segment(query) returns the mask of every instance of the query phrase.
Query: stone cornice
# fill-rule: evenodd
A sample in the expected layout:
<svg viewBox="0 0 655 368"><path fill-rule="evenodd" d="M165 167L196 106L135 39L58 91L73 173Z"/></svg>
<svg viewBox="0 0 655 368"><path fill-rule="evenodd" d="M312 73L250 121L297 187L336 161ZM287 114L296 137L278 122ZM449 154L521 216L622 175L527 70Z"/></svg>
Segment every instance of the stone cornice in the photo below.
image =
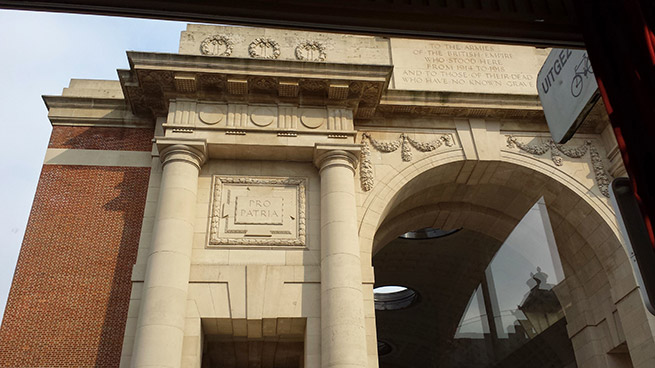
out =
<svg viewBox="0 0 655 368"><path fill-rule="evenodd" d="M44 95L42 97L48 109L59 107L97 107L126 108L125 101L123 98L107 98L89 97L67 96L60 96Z"/></svg>
<svg viewBox="0 0 655 368"><path fill-rule="evenodd" d="M379 107L376 112L376 116L402 115L430 116L486 118L532 120L545 122L543 111L537 95L482 94L441 92L389 90L382 96Z"/></svg>
<svg viewBox="0 0 655 368"><path fill-rule="evenodd" d="M525 122L533 122L545 125L546 121L538 95L488 94L392 90L387 90L383 95L372 119L383 117L400 116L466 118L510 119ZM578 130L579 133L599 133L609 122L602 100L599 100Z"/></svg>
<svg viewBox="0 0 655 368"><path fill-rule="evenodd" d="M481 118L520 122L545 127L545 118L537 95L486 94L443 92L411 91L388 89L393 66L387 65L367 65L300 61L134 52L128 52L130 69L117 71L125 100L119 98L44 96L52 124L150 127L155 118L168 115L171 101L180 99L221 104L283 106L336 108L351 110L357 125L372 126L384 125L384 119L398 117ZM594 109L579 131L598 133L608 123Z"/></svg>
<svg viewBox="0 0 655 368"><path fill-rule="evenodd" d="M221 73L232 74L248 74L264 76L285 76L302 78L319 75L324 77L343 78L358 80L366 80L377 79L384 82L389 76L393 66L387 65L355 64L265 59L251 59L231 57L221 57L198 55L192 55L146 52L128 51L127 53L130 69L163 69L175 71Z"/></svg>
<svg viewBox="0 0 655 368"><path fill-rule="evenodd" d="M169 101L174 98L184 98L231 103L248 103L289 104L309 106L333 106L353 109L356 117L371 117L390 81L392 67L383 65L362 65L258 59L248 59L153 53L127 52L131 70L119 70L119 77L125 98L135 115L145 117L166 116Z"/></svg>
<svg viewBox="0 0 655 368"><path fill-rule="evenodd" d="M152 120L138 117L132 114L124 99L120 98L103 98L93 97L49 96L42 96L48 110L48 117L52 125L84 125L105 126L128 127L152 127Z"/></svg>

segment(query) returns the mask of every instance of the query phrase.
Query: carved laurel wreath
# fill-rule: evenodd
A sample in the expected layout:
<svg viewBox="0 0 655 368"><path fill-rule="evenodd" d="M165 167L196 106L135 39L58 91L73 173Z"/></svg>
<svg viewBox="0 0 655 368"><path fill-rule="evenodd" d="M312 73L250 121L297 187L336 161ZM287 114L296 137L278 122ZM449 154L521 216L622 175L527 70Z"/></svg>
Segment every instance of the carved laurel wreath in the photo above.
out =
<svg viewBox="0 0 655 368"><path fill-rule="evenodd" d="M200 47L201 53L205 55L228 56L232 55L233 49L233 43L230 39L225 36L218 35L214 35L209 37L202 41ZM226 50L221 53L215 53L219 46L224 46Z"/></svg>
<svg viewBox="0 0 655 368"><path fill-rule="evenodd" d="M443 134L434 140L427 142L420 142L403 133L396 139L391 141L380 141L376 140L368 133L363 133L361 138L362 148L361 154L362 160L360 167L360 174L361 186L364 191L370 191L374 185L374 172L371 160L370 146L381 152L386 153L393 152L401 147L401 157L403 161L408 162L412 160L413 156L411 148L412 147L421 152L431 152L443 145L450 147L454 146L452 134Z"/></svg>
<svg viewBox="0 0 655 368"><path fill-rule="evenodd" d="M589 151L596 182L600 191L605 197L609 197L609 185L611 180L607 174L601 157L596 147L593 145L591 140L586 140L581 146L575 147L567 147L563 145L557 144L550 138L546 143L539 145L528 145L520 142L513 136L507 135L507 144L508 148L512 148L516 147L525 152L540 156L549 151L551 152L551 159L556 166L563 166L562 154L570 158L581 158Z"/></svg>
<svg viewBox="0 0 655 368"><path fill-rule="evenodd" d="M300 44L295 48L295 53L296 59L301 60L321 61L325 61L327 56L325 51L325 47L320 42L314 41L307 41ZM308 54L314 52L314 57L310 59L307 56L303 55L303 52L308 53Z"/></svg>
<svg viewBox="0 0 655 368"><path fill-rule="evenodd" d="M275 41L271 39L267 38L257 38L251 42L248 49L250 56L254 58L260 58L277 59L280 55L280 49L279 44ZM263 47L268 48L272 48L273 52L271 55L264 56L259 54L259 50L258 49Z"/></svg>

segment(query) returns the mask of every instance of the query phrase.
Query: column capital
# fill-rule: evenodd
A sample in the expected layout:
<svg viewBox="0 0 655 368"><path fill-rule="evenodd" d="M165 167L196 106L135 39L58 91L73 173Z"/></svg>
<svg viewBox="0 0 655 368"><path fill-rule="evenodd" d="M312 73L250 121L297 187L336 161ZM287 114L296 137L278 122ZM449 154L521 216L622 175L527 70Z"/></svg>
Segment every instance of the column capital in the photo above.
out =
<svg viewBox="0 0 655 368"><path fill-rule="evenodd" d="M158 138L156 142L162 164L162 166L174 161L185 161L190 163L200 169L206 160L207 158L207 145L205 140L186 140L176 139Z"/></svg>
<svg viewBox="0 0 655 368"><path fill-rule="evenodd" d="M361 144L316 144L314 148L314 163L319 170L320 171L329 166L337 165L346 166L354 172L355 168L357 167L361 151Z"/></svg>

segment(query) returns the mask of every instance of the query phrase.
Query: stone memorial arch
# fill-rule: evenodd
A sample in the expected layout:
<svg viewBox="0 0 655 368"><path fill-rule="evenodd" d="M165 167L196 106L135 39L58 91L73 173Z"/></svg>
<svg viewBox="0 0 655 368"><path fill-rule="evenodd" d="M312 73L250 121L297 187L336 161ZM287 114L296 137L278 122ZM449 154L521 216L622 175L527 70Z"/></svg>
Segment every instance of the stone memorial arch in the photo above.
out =
<svg viewBox="0 0 655 368"><path fill-rule="evenodd" d="M118 71L119 81L72 80L61 96L44 96L54 130L29 228L0 336L0 366L223 367L325 368L330 367L539 367L651 367L655 365L655 318L646 312L607 196L611 178L625 174L603 106L596 106L573 139L563 146L551 142L536 92L535 77L549 50L515 46L398 39L266 29L189 25L182 34L179 54L128 52L129 69ZM58 276L61 264L68 270L65 278L51 277L47 285L38 283L29 269ZM75 312L45 319L40 312L59 310L56 300ZM61 324L77 326L66 341L56 337ZM71 290L65 279L94 285L93 290ZM64 221L70 237L55 236L59 222ZM59 200L65 200L68 213L59 220ZM45 261L56 248L59 264ZM548 254L547 267L534 254ZM41 304L31 305L29 295L37 295ZM52 289L69 291L54 296Z"/></svg>
<svg viewBox="0 0 655 368"><path fill-rule="evenodd" d="M566 316L567 330L575 352L578 367L623 366L624 357L606 353L636 351L629 347L652 343L651 336L641 324L650 317L638 303L640 299L612 212L598 187L586 187L577 179L546 160L524 153L508 140L499 139L498 131L490 132L484 126L483 141L474 141L470 148L496 143L496 152L487 151L487 159L482 159L475 150L448 148L440 153L431 153L410 163L372 165L381 177L361 205L360 234L363 261L368 261L387 244L403 233L420 228L459 229L473 234L469 236L493 249L500 246L534 203L543 196L566 278L555 289ZM637 358L648 362L652 357L638 358L630 352L633 365L638 366ZM549 140L542 134L528 140L539 142ZM466 129L457 132L460 137L469 133ZM592 168L584 175L594 174ZM430 277L424 271L421 277Z"/></svg>

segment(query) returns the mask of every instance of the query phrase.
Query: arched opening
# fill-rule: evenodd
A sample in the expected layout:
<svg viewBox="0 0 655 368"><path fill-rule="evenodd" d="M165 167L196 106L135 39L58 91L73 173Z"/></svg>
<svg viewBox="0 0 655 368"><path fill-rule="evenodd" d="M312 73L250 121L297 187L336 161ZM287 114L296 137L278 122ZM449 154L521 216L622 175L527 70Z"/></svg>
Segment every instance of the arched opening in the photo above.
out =
<svg viewBox="0 0 655 368"><path fill-rule="evenodd" d="M421 302L409 310L376 310L377 337L394 347L393 351L379 357L380 367L533 367L632 366L630 355L634 343L645 344L616 319L622 314L622 303L639 298L626 254L606 216L605 204L588 196L574 183L568 184L540 171L513 163L457 161L423 170L408 178L387 200L377 220L378 226L370 242L376 286L398 284L411 288L421 296ZM459 230L447 236L408 238L405 234L414 232L425 233L424 229ZM364 223L375 217L373 212L364 214ZM647 316L640 311L638 318L647 324Z"/></svg>

